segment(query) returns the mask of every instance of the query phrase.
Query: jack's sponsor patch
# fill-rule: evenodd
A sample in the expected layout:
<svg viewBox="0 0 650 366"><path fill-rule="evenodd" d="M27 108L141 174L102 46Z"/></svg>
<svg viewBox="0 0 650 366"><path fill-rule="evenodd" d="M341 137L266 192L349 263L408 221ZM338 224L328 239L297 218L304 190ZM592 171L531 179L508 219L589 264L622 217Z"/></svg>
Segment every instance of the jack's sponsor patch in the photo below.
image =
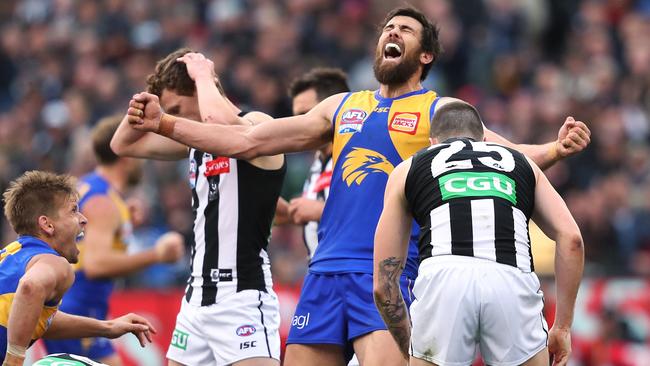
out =
<svg viewBox="0 0 650 366"><path fill-rule="evenodd" d="M394 114L392 119L389 125L389 130L394 131L401 132L413 135L416 133L420 117L420 112L399 112Z"/></svg>

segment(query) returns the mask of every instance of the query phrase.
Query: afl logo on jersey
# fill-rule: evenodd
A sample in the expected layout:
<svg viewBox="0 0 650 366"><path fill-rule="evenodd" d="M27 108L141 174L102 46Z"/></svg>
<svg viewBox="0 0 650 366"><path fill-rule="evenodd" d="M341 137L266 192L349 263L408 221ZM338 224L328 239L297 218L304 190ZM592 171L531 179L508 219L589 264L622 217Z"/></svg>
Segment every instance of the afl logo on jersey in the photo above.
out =
<svg viewBox="0 0 650 366"><path fill-rule="evenodd" d="M409 134L414 135L416 132L420 117L420 113L418 112L411 113L397 112L393 117L389 125L389 130L393 131L402 132Z"/></svg>
<svg viewBox="0 0 650 366"><path fill-rule="evenodd" d="M343 112L340 122L338 132L339 134L359 132L362 130L363 124L368 115L366 111L359 109L350 109Z"/></svg>
<svg viewBox="0 0 650 366"><path fill-rule="evenodd" d="M239 327L238 327L236 331L236 334L241 337L249 336L254 334L256 331L256 329L254 325L243 325Z"/></svg>

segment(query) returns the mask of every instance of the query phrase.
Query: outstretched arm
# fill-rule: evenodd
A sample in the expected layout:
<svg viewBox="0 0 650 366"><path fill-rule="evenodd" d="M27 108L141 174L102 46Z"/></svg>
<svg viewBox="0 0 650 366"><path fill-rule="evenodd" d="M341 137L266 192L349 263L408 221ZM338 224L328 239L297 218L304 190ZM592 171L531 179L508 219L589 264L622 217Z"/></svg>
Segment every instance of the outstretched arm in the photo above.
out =
<svg viewBox="0 0 650 366"><path fill-rule="evenodd" d="M580 121L575 121L573 117L568 116L558 133L558 139L552 142L537 145L525 144L515 144L484 126L485 137L487 141L494 142L517 150L530 158L542 169L547 169L555 163L560 160L578 153L585 149L590 142L590 137L591 133L586 124ZM460 100L456 98L444 97L437 103L436 110L445 104Z"/></svg>
<svg viewBox="0 0 650 366"><path fill-rule="evenodd" d="M58 311L55 315L50 326L43 337L49 339L64 339L94 337L117 338L127 333L131 333L137 337L141 346L144 347L147 342L152 343L151 333L156 333L155 329L148 320L138 315L130 313L115 319L103 321L88 317L73 315Z"/></svg>
<svg viewBox="0 0 650 366"><path fill-rule="evenodd" d="M407 308L401 293L399 280L405 264L411 227L413 218L409 211L404 192L406 176L410 167L411 159L399 164L391 174L386 187L383 210L376 229L373 264L373 293L376 306L388 329L395 340L404 358L409 359L408 349L410 341L411 327Z"/></svg>
<svg viewBox="0 0 650 366"><path fill-rule="evenodd" d="M181 258L184 253L184 241L181 235L177 233L167 233L157 240L154 247L137 253L127 253L113 248L115 234L119 230L121 223L118 209L110 198L106 196L95 196L88 199L83 208L83 214L89 219L85 231L85 235L81 245L83 247L82 268L86 276L91 279L108 278L126 275L145 268L150 265L163 262L172 263Z"/></svg>
<svg viewBox="0 0 650 366"><path fill-rule="evenodd" d="M308 150L317 148L332 140L332 130L331 119L344 94L333 95L320 103L305 115L276 119L253 126L247 125L245 120L234 121L242 117L230 117L229 126L202 123L162 113L157 96L147 93L139 93L131 100L135 107L129 108L129 122L134 128L144 131L152 131L199 150L221 156L228 156L248 160L260 156Z"/></svg>
<svg viewBox="0 0 650 366"><path fill-rule="evenodd" d="M125 116L115 133L110 144L111 149L118 155L123 156L163 160L179 160L187 157L188 151L187 147L169 138L150 132L136 130L130 126Z"/></svg>
<svg viewBox="0 0 650 366"><path fill-rule="evenodd" d="M585 149L590 142L590 137L591 133L586 124L580 121L575 121L572 117L568 117L558 132L558 140L544 144L535 145L527 144L515 144L489 129L485 128L485 136L488 141L494 142L516 149L532 159L541 169L547 169L558 161L578 153Z"/></svg>

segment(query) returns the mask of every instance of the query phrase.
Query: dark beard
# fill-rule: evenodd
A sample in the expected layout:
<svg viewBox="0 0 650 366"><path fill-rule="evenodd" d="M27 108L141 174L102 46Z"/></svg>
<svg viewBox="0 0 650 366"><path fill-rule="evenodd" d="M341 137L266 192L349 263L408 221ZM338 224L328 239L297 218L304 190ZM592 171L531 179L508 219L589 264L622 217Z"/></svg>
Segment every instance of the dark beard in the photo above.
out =
<svg viewBox="0 0 650 366"><path fill-rule="evenodd" d="M373 65L373 69L375 77L381 84L391 86L400 85L406 83L412 75L416 73L420 65L419 60L419 53L414 53L411 55L404 55L402 61L395 66L391 65L382 64L383 58L383 52L380 52L376 57Z"/></svg>

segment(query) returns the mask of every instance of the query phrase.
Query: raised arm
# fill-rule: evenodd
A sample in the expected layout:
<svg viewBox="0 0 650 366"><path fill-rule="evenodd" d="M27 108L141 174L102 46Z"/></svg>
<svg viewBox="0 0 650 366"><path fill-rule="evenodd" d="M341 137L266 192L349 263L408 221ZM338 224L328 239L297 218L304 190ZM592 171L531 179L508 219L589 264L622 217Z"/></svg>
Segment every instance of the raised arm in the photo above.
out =
<svg viewBox="0 0 650 366"><path fill-rule="evenodd" d="M548 143L536 145L526 144L515 144L485 127L485 136L488 141L495 142L515 149L521 152L530 158L542 169L547 169L555 163L560 160L578 153L585 149L590 142L590 136L591 132L583 122L574 120L572 116L567 118L558 133L558 139Z"/></svg>
<svg viewBox="0 0 650 366"><path fill-rule="evenodd" d="M174 262L184 255L184 242L181 235L177 233L169 233L164 235L159 239L154 247L140 252L131 254L113 249L113 240L121 225L118 209L110 198L106 196L95 196L88 199L83 208L83 214L88 218L83 243L83 270L87 277L92 279L113 277L126 275L142 269L152 264L164 262Z"/></svg>
<svg viewBox="0 0 650 366"><path fill-rule="evenodd" d="M537 165L543 169L547 169L555 163L560 160L578 153L585 149L590 142L590 137L591 133L586 124L580 121L575 121L572 116L567 118L559 131L557 140L543 144L515 144L484 126L485 137L487 141L494 142L517 150L532 159ZM437 104L436 108L440 108L444 104L458 100L457 98L443 97Z"/></svg>
<svg viewBox="0 0 650 366"><path fill-rule="evenodd" d="M179 160L187 157L188 151L187 147L173 140L152 132L138 131L130 126L125 116L118 128L111 141L110 147L117 155L162 160Z"/></svg>
<svg viewBox="0 0 650 366"><path fill-rule="evenodd" d="M248 118L244 119L234 118L242 111L221 93L223 92L217 87L218 79L214 71L214 66L213 62L200 53L189 52L181 57L176 61L185 63L189 76L194 80L196 89L200 115L203 122L207 123L224 124L234 123L247 125L256 124Z"/></svg>
<svg viewBox="0 0 650 366"><path fill-rule="evenodd" d="M404 358L409 359L408 349L410 341L411 328L407 308L401 293L399 280L404 267L407 255L409 238L413 219L412 215L409 211L404 191L406 178L411 162L410 158L397 166L389 177L385 192L384 205L376 230L373 263L373 293L376 306L389 331L397 343Z"/></svg>
<svg viewBox="0 0 650 366"><path fill-rule="evenodd" d="M74 280L74 274L69 264L64 258L49 254L42 254L34 257L30 262L24 275L20 280L10 309L7 327L7 353L4 361L10 365L22 365L25 355L25 351L30 344L37 327L43 304L49 301L58 301Z"/></svg>
<svg viewBox="0 0 650 366"><path fill-rule="evenodd" d="M555 262L556 292L557 303L555 321L553 327L549 333L549 352L554 355L554 364L565 364L571 352L570 329L572 323L576 298L583 271L584 261L584 250L582 237L579 229L565 203L542 172L532 163L537 179L535 194L535 207L533 215L533 219L547 236L556 241Z"/></svg>
<svg viewBox="0 0 650 366"><path fill-rule="evenodd" d="M202 123L162 113L157 96L147 93L139 93L132 100L136 107L129 109L129 122L134 128L144 131L154 131L190 147L219 156L228 156L248 160L260 156L316 149L332 140L332 127L331 120L344 95L340 94L328 98L320 103L307 114L285 118L275 119L253 126L247 125L245 120L233 121L242 117L231 116L229 122L230 126Z"/></svg>

